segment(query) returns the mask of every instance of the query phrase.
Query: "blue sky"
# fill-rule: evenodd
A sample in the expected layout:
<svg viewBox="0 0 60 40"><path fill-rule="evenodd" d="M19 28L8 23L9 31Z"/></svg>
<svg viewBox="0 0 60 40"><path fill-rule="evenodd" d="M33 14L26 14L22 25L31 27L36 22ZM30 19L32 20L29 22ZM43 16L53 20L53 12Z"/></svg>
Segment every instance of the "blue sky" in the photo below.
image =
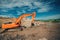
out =
<svg viewBox="0 0 60 40"><path fill-rule="evenodd" d="M16 17L16 18L22 14L25 13L31 13L36 12L36 19L46 20L49 19L60 19L60 1L58 0L7 0L3 1L5 0L0 0L0 18L1 16L4 17Z"/></svg>

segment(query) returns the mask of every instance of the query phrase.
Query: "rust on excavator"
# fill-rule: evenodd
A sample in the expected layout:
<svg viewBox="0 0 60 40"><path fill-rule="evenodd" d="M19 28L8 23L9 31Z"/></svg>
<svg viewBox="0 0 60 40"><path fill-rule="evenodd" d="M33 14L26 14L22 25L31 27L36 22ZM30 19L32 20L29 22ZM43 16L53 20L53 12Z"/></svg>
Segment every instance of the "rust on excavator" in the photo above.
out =
<svg viewBox="0 0 60 40"><path fill-rule="evenodd" d="M2 24L2 29L14 28L19 27L21 23L21 20L24 18L28 16L32 16L32 22L31 23L35 22L34 21L34 17L35 19L36 13L34 12L31 14L24 14L19 17L19 19L18 17L14 23L6 24Z"/></svg>

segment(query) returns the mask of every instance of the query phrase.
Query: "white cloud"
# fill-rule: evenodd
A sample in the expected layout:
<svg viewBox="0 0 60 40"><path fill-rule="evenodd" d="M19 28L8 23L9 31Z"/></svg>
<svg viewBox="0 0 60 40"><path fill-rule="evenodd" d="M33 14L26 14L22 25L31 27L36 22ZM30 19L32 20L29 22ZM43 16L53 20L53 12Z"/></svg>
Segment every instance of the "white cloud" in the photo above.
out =
<svg viewBox="0 0 60 40"><path fill-rule="evenodd" d="M51 9L52 9L49 4L51 2L46 3L48 4L42 2L38 2L35 0L13 0L12 2L8 4L4 4L0 6L1 7L5 8L3 7L7 8L10 8L18 6L19 7L25 6L29 6L31 8L28 10L38 8L41 8L36 10L39 12L47 12ZM23 12L24 13L25 13L24 9ZM33 4L32 5L32 3L33 3ZM34 6L33 7L33 5L34 5Z"/></svg>
<svg viewBox="0 0 60 40"><path fill-rule="evenodd" d="M5 15L0 15L0 17L9 17L11 16Z"/></svg>
<svg viewBox="0 0 60 40"><path fill-rule="evenodd" d="M37 7L42 7L43 5L43 3L41 2L34 2L34 5Z"/></svg>
<svg viewBox="0 0 60 40"><path fill-rule="evenodd" d="M39 12L47 12L51 9L47 8L42 8L37 11Z"/></svg>
<svg viewBox="0 0 60 40"><path fill-rule="evenodd" d="M11 14L7 15L0 15L0 17L16 17Z"/></svg>
<svg viewBox="0 0 60 40"><path fill-rule="evenodd" d="M35 2L36 6L40 8L39 10L38 8L38 12L47 12L52 9L54 8L50 7L49 3L45 4L47 3L41 3Z"/></svg>
<svg viewBox="0 0 60 40"><path fill-rule="evenodd" d="M32 3L27 0L25 1L26 0L21 1L23 0L17 0L19 1L14 0L14 1L8 4L2 4L1 6L9 8L17 6L20 7L26 5L28 6L32 4L29 3Z"/></svg>

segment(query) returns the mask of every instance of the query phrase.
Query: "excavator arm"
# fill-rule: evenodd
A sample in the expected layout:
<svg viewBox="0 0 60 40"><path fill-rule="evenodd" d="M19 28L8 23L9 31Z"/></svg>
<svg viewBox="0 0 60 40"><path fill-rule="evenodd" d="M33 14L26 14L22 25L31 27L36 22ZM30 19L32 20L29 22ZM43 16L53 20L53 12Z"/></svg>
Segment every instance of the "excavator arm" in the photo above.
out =
<svg viewBox="0 0 60 40"><path fill-rule="evenodd" d="M18 24L20 22L21 22L22 19L28 16L32 16L32 22L33 22L36 15L35 11L34 13L30 14L24 14L17 19L15 23Z"/></svg>
<svg viewBox="0 0 60 40"><path fill-rule="evenodd" d="M17 18L15 22L10 24L2 24L2 29L14 28L19 26L21 23L20 23L22 19L28 16L32 16L32 24L34 21L34 17L35 19L36 13L34 12L31 14L24 14L22 15L18 18Z"/></svg>

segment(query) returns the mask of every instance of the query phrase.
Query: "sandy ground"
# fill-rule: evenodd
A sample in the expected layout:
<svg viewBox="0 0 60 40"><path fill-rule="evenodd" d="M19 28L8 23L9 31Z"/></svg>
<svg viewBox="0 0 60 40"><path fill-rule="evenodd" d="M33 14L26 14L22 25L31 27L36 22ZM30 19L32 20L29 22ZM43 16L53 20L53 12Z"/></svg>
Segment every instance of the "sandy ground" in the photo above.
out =
<svg viewBox="0 0 60 40"><path fill-rule="evenodd" d="M1 34L0 35L0 40L60 40L60 23L49 23L45 24L41 24L38 26L34 26L31 28L26 28L22 31L20 31L20 27L19 29L18 27L16 31L8 31ZM12 29L11 28L11 30L12 30Z"/></svg>
<svg viewBox="0 0 60 40"><path fill-rule="evenodd" d="M60 28L59 24L54 24L56 25L52 24L54 25L49 25L49 28L48 25L43 25L30 28L27 28L22 31L19 30L15 31L8 31L4 33L0 34L0 40L60 40ZM18 27L18 29L19 29L19 28Z"/></svg>

